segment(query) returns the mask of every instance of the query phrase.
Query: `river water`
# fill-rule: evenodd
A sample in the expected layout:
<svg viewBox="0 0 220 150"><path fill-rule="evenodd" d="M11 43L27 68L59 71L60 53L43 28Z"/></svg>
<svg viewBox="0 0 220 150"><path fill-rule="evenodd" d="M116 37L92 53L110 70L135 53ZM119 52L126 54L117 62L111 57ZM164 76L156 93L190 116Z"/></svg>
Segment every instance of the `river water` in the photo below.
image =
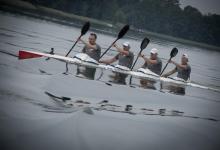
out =
<svg viewBox="0 0 220 150"><path fill-rule="evenodd" d="M156 90L139 88L141 87L132 88L128 86L114 84L111 86L105 84L107 77L105 74L101 81L84 79L75 77L76 70L76 66L69 64L69 74L63 74L66 70L65 63L55 60L42 58L26 60L18 60L18 51L22 49L44 52L49 52L52 47L55 49L55 53L65 55L80 34L80 29L75 27L71 27L33 18L0 12L0 37L0 122L0 149L53 149L127 149L208 149L219 149L220 127L220 93L215 91L191 87L186 87L185 94L170 93L166 90L159 89L157 84ZM159 56L163 59L163 66L169 57L170 50L174 47L179 48L179 53L173 60L180 61L181 55L186 52L189 56L189 62L192 68L191 77L191 81L200 84L218 89L220 88L220 66L218 65L220 57L220 52L182 44L159 39L151 38L153 39L144 51L149 57L150 49L155 47L159 49ZM98 37L97 42L102 48L102 52L115 40L115 36L106 35L98 32ZM136 55L140 48L141 39L137 40L126 38L118 40L119 45L125 41L130 41L132 50ZM70 102L48 96L47 91L58 97L64 96L71 98ZM81 51L83 45L79 43L69 55L72 56ZM112 57L117 53L112 49L105 57ZM142 65L144 61L139 59L135 67L136 69ZM126 105L132 105L131 111L125 111ZM171 70L174 66L169 64L167 70ZM97 70L97 77L101 71ZM87 39L89 34L82 38ZM102 107L99 102L103 102Z"/></svg>

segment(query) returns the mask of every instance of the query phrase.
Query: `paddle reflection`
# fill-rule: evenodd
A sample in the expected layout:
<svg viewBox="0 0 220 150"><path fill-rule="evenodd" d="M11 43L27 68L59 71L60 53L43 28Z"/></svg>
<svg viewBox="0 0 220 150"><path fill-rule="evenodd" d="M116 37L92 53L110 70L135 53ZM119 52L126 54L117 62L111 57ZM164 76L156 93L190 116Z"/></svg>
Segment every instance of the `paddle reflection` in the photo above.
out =
<svg viewBox="0 0 220 150"><path fill-rule="evenodd" d="M178 117L196 119L200 119L210 121L218 122L220 121L216 118L200 116L189 114L185 112L177 110L164 108L158 108L136 107L130 104L121 105L112 103L108 100L102 100L99 102L93 102L87 99L78 99L74 98L74 99L66 97L53 95L53 94L46 91L45 90L45 94L49 96L57 105L55 106L49 106L45 107L45 105L40 105L44 107L44 111L48 112L63 113L73 113L82 109L85 113L93 115L97 113L94 111L106 111L110 112L127 114L132 115L156 116L171 117Z"/></svg>

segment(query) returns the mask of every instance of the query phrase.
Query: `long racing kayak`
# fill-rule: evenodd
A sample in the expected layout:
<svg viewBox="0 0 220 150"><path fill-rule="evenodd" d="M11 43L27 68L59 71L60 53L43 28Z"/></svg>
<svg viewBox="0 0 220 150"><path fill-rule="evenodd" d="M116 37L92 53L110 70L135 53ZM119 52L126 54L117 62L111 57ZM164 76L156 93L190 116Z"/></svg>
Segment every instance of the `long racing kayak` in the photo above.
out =
<svg viewBox="0 0 220 150"><path fill-rule="evenodd" d="M220 89L218 89L206 86L200 85L195 83L187 82L180 78L175 77L173 78L169 78L161 77L148 69L140 68L138 70L134 71L132 69L132 71L128 68L124 66L118 65L107 65L98 63L98 62L90 57L86 54L84 53L80 53L76 54L73 58L71 57L67 57L55 54L51 54L39 52L24 50L20 50L19 53L19 58L20 60L25 59L36 58L40 57L44 57L56 59L62 61L73 64L83 66L94 68L98 68L111 71L125 74L130 75L136 78L140 79L144 79L157 82L158 81L160 81L170 83L181 86L190 86L203 89L211 90L215 91L220 92Z"/></svg>

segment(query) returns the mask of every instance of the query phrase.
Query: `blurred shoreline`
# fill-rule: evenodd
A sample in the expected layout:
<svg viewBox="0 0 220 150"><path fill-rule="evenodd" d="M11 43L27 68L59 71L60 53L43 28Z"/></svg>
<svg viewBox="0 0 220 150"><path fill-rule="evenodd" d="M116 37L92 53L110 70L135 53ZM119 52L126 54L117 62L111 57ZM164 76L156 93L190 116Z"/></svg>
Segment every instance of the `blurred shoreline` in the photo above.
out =
<svg viewBox="0 0 220 150"><path fill-rule="evenodd" d="M68 13L58 10L38 5L34 5L28 2L23 1L19 0L1 0L0 3L0 10L2 11L24 15L37 18L65 25L80 27L84 22L89 21L92 23L92 30L103 33L113 35L117 35L118 30L124 25L119 23L115 25L102 21L100 21L96 19L76 15ZM137 40L141 39L147 35L150 38L159 38L170 41L174 42L178 42L184 44L196 46L206 49L220 51L220 47L215 46L193 41L188 40L174 37L148 31L140 29L137 29L131 26L128 35L125 37L131 38Z"/></svg>

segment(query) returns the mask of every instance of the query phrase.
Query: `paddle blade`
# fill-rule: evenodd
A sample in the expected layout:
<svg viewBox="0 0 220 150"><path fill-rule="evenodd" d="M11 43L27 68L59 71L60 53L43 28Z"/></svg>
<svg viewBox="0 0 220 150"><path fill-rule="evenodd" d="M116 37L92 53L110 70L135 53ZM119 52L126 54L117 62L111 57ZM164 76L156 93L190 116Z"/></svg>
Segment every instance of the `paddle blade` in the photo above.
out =
<svg viewBox="0 0 220 150"><path fill-rule="evenodd" d="M178 51L178 49L177 48L173 48L171 51L170 56L170 58L163 69L160 75L162 75L168 64L171 59L177 55Z"/></svg>
<svg viewBox="0 0 220 150"><path fill-rule="evenodd" d="M172 58L176 56L178 52L178 49L177 48L173 48L170 54L171 59Z"/></svg>
<svg viewBox="0 0 220 150"><path fill-rule="evenodd" d="M118 35L118 39L122 38L127 32L129 29L129 25L125 25L120 31Z"/></svg>
<svg viewBox="0 0 220 150"><path fill-rule="evenodd" d="M89 30L90 26L90 22L86 22L83 26L81 30L81 35L77 38L79 39L85 34L87 34L85 33ZM74 44L65 56L67 57L72 50L75 46L77 44L78 40L76 40L76 42Z"/></svg>
<svg viewBox="0 0 220 150"><path fill-rule="evenodd" d="M149 43L151 41L146 37L145 37L142 42L140 46L141 50L145 49Z"/></svg>
<svg viewBox="0 0 220 150"><path fill-rule="evenodd" d="M88 31L90 27L90 22L86 22L82 28L81 31L81 35L87 34L85 33Z"/></svg>
<svg viewBox="0 0 220 150"><path fill-rule="evenodd" d="M24 50L20 50L19 53L19 57L17 58L22 59L26 59L35 58L42 57L42 55L30 52Z"/></svg>
<svg viewBox="0 0 220 150"><path fill-rule="evenodd" d="M139 57L139 56L145 48L146 48L150 41L146 36L142 41L141 46L140 44L140 49L141 49L138 54L137 57L132 66L131 69L132 70L136 63ZM130 84L132 79L133 78L130 78Z"/></svg>

